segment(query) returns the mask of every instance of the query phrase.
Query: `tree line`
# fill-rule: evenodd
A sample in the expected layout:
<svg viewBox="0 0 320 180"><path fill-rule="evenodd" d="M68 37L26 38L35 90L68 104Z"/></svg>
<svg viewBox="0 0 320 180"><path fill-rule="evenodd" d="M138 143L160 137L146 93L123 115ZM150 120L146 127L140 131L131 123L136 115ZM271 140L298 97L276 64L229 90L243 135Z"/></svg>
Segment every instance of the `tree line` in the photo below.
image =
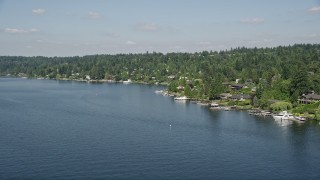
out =
<svg viewBox="0 0 320 180"><path fill-rule="evenodd" d="M259 106L266 106L268 100L273 99L296 102L300 95L312 91L320 93L320 44L297 44L292 46L282 46L271 48L247 48L243 47L222 51L207 51L191 53L169 53L165 54L155 52L151 53L131 54L103 55L95 55L67 57L45 57L39 56L33 57L11 56L0 56L0 75L5 75L10 74L15 76L40 77L52 79L86 79L89 75L91 80L102 80L102 79L119 81L130 79L135 82L158 83L167 84L170 91L179 92L182 88L185 95L202 99L212 99L217 98L219 94L226 91L230 91L223 83L230 82L234 82L238 79L239 83L248 84L249 87L255 87L256 91L253 93L259 103Z"/></svg>

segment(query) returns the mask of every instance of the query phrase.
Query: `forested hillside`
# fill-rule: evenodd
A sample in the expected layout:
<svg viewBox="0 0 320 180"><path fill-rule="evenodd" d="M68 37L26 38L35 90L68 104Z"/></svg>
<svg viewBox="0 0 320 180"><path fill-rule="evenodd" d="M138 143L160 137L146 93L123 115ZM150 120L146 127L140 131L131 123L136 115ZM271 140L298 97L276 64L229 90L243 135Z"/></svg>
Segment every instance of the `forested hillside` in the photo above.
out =
<svg viewBox="0 0 320 180"><path fill-rule="evenodd" d="M274 99L295 102L300 95L312 90L319 93L320 91L320 44L300 44L292 46L271 48L237 48L226 51L214 52L205 51L196 53L170 53L166 54L158 53L132 54L104 55L92 55L80 57L26 57L4 56L0 56L0 74L5 75L10 74L16 76L39 77L54 79L85 79L89 75L91 80L99 80L104 79L120 81L130 79L135 82L160 83L167 83L170 90L174 92L180 91L177 87L181 86L184 90L184 94L191 97L204 98L215 98L222 92L229 91L223 83L233 83L239 78L239 83L246 84L251 88L256 88L255 94L262 106L269 99Z"/></svg>

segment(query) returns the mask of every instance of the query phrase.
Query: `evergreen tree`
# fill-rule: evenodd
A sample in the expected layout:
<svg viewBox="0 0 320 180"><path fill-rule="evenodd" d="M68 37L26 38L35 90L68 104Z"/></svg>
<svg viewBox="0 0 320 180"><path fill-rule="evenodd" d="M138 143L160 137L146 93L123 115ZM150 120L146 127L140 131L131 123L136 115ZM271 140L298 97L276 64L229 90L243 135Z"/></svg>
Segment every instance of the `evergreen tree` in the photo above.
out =
<svg viewBox="0 0 320 180"><path fill-rule="evenodd" d="M296 72L292 79L291 83L290 84L290 98L291 102L296 102L299 96L308 92L309 89L310 91L310 85L309 78L307 72L308 71L303 70L299 70L301 71Z"/></svg>

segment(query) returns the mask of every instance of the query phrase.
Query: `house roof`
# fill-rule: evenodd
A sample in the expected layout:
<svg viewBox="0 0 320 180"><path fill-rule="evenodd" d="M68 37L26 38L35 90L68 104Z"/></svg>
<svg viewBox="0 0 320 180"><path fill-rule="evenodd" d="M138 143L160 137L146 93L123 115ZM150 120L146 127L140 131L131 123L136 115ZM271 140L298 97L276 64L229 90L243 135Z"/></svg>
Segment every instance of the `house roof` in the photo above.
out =
<svg viewBox="0 0 320 180"><path fill-rule="evenodd" d="M241 88L245 86L244 84L233 84L230 86L235 87L240 87Z"/></svg>
<svg viewBox="0 0 320 180"><path fill-rule="evenodd" d="M229 93L221 93L220 96L229 97L231 97L233 95Z"/></svg>
<svg viewBox="0 0 320 180"><path fill-rule="evenodd" d="M320 95L318 94L308 94L306 95L302 95L303 98L310 100L320 100Z"/></svg>

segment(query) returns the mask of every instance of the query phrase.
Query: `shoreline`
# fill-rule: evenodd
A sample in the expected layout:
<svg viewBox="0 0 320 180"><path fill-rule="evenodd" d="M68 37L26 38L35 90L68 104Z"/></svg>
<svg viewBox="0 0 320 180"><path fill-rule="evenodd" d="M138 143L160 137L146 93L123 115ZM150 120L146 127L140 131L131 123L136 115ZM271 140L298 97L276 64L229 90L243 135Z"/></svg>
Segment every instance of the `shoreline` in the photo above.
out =
<svg viewBox="0 0 320 180"><path fill-rule="evenodd" d="M66 81L84 82L89 83L115 83L132 84L138 84L153 85L166 86L169 84L165 82L163 83L151 83L140 81L141 82L135 81L133 81L129 83L125 83L125 81L121 80L120 81L112 80L108 80L104 79L100 80L93 80L77 79L59 78L53 78L35 77L28 77L22 76L24 77L19 76L15 76L11 75L10 76L6 75L2 75L0 78L9 78L26 79L44 80L49 80Z"/></svg>
<svg viewBox="0 0 320 180"><path fill-rule="evenodd" d="M194 103L199 105L208 107L210 110L223 111L245 111L250 115L264 117L271 117L274 119L273 115L278 115L278 113L273 113L273 112L269 110L265 110L257 107L249 106L241 106L235 105L231 106L227 106L219 102L219 100L208 100L193 98L181 99L183 100L174 98L175 101L182 101ZM291 119L286 119L296 122L300 123L304 123L307 121L312 120L314 120L304 116L297 116L299 115L295 116ZM169 92L167 90L162 92L158 91L157 90L156 94L160 94L164 96L177 97L179 97L179 94L175 93ZM303 120L298 120L300 119L305 119Z"/></svg>
<svg viewBox="0 0 320 180"><path fill-rule="evenodd" d="M239 106L235 105L231 106L227 106L216 100L200 99L194 98L188 98L181 101L188 101L192 103L195 103L202 106L207 106L211 110L238 111L247 111L249 115L260 116L272 116L276 114L278 114L271 111L262 109L257 107L253 107L252 105L244 106ZM52 78L53 79L48 78L38 77L39 78L26 77L14 76L10 75L10 76L6 75L8 76L0 76L0 78L10 78L25 79L46 80L67 81L83 82L90 83L120 83L125 85L132 84L157 85L155 86L168 86L167 82L163 83L155 83L141 82L133 81L129 83L125 83L125 81L121 80L120 81L110 80L92 80L76 79L60 78L62 79ZM164 96L176 97L180 97L179 93L170 92L166 89L167 90L161 90L157 92L156 90L155 94L160 94ZM305 118L308 120L314 120L307 117L301 116L297 116L301 118ZM212 104L214 104L219 105L214 107L213 107ZM174 99L178 102L179 100ZM291 120L293 121L297 121L298 120Z"/></svg>

